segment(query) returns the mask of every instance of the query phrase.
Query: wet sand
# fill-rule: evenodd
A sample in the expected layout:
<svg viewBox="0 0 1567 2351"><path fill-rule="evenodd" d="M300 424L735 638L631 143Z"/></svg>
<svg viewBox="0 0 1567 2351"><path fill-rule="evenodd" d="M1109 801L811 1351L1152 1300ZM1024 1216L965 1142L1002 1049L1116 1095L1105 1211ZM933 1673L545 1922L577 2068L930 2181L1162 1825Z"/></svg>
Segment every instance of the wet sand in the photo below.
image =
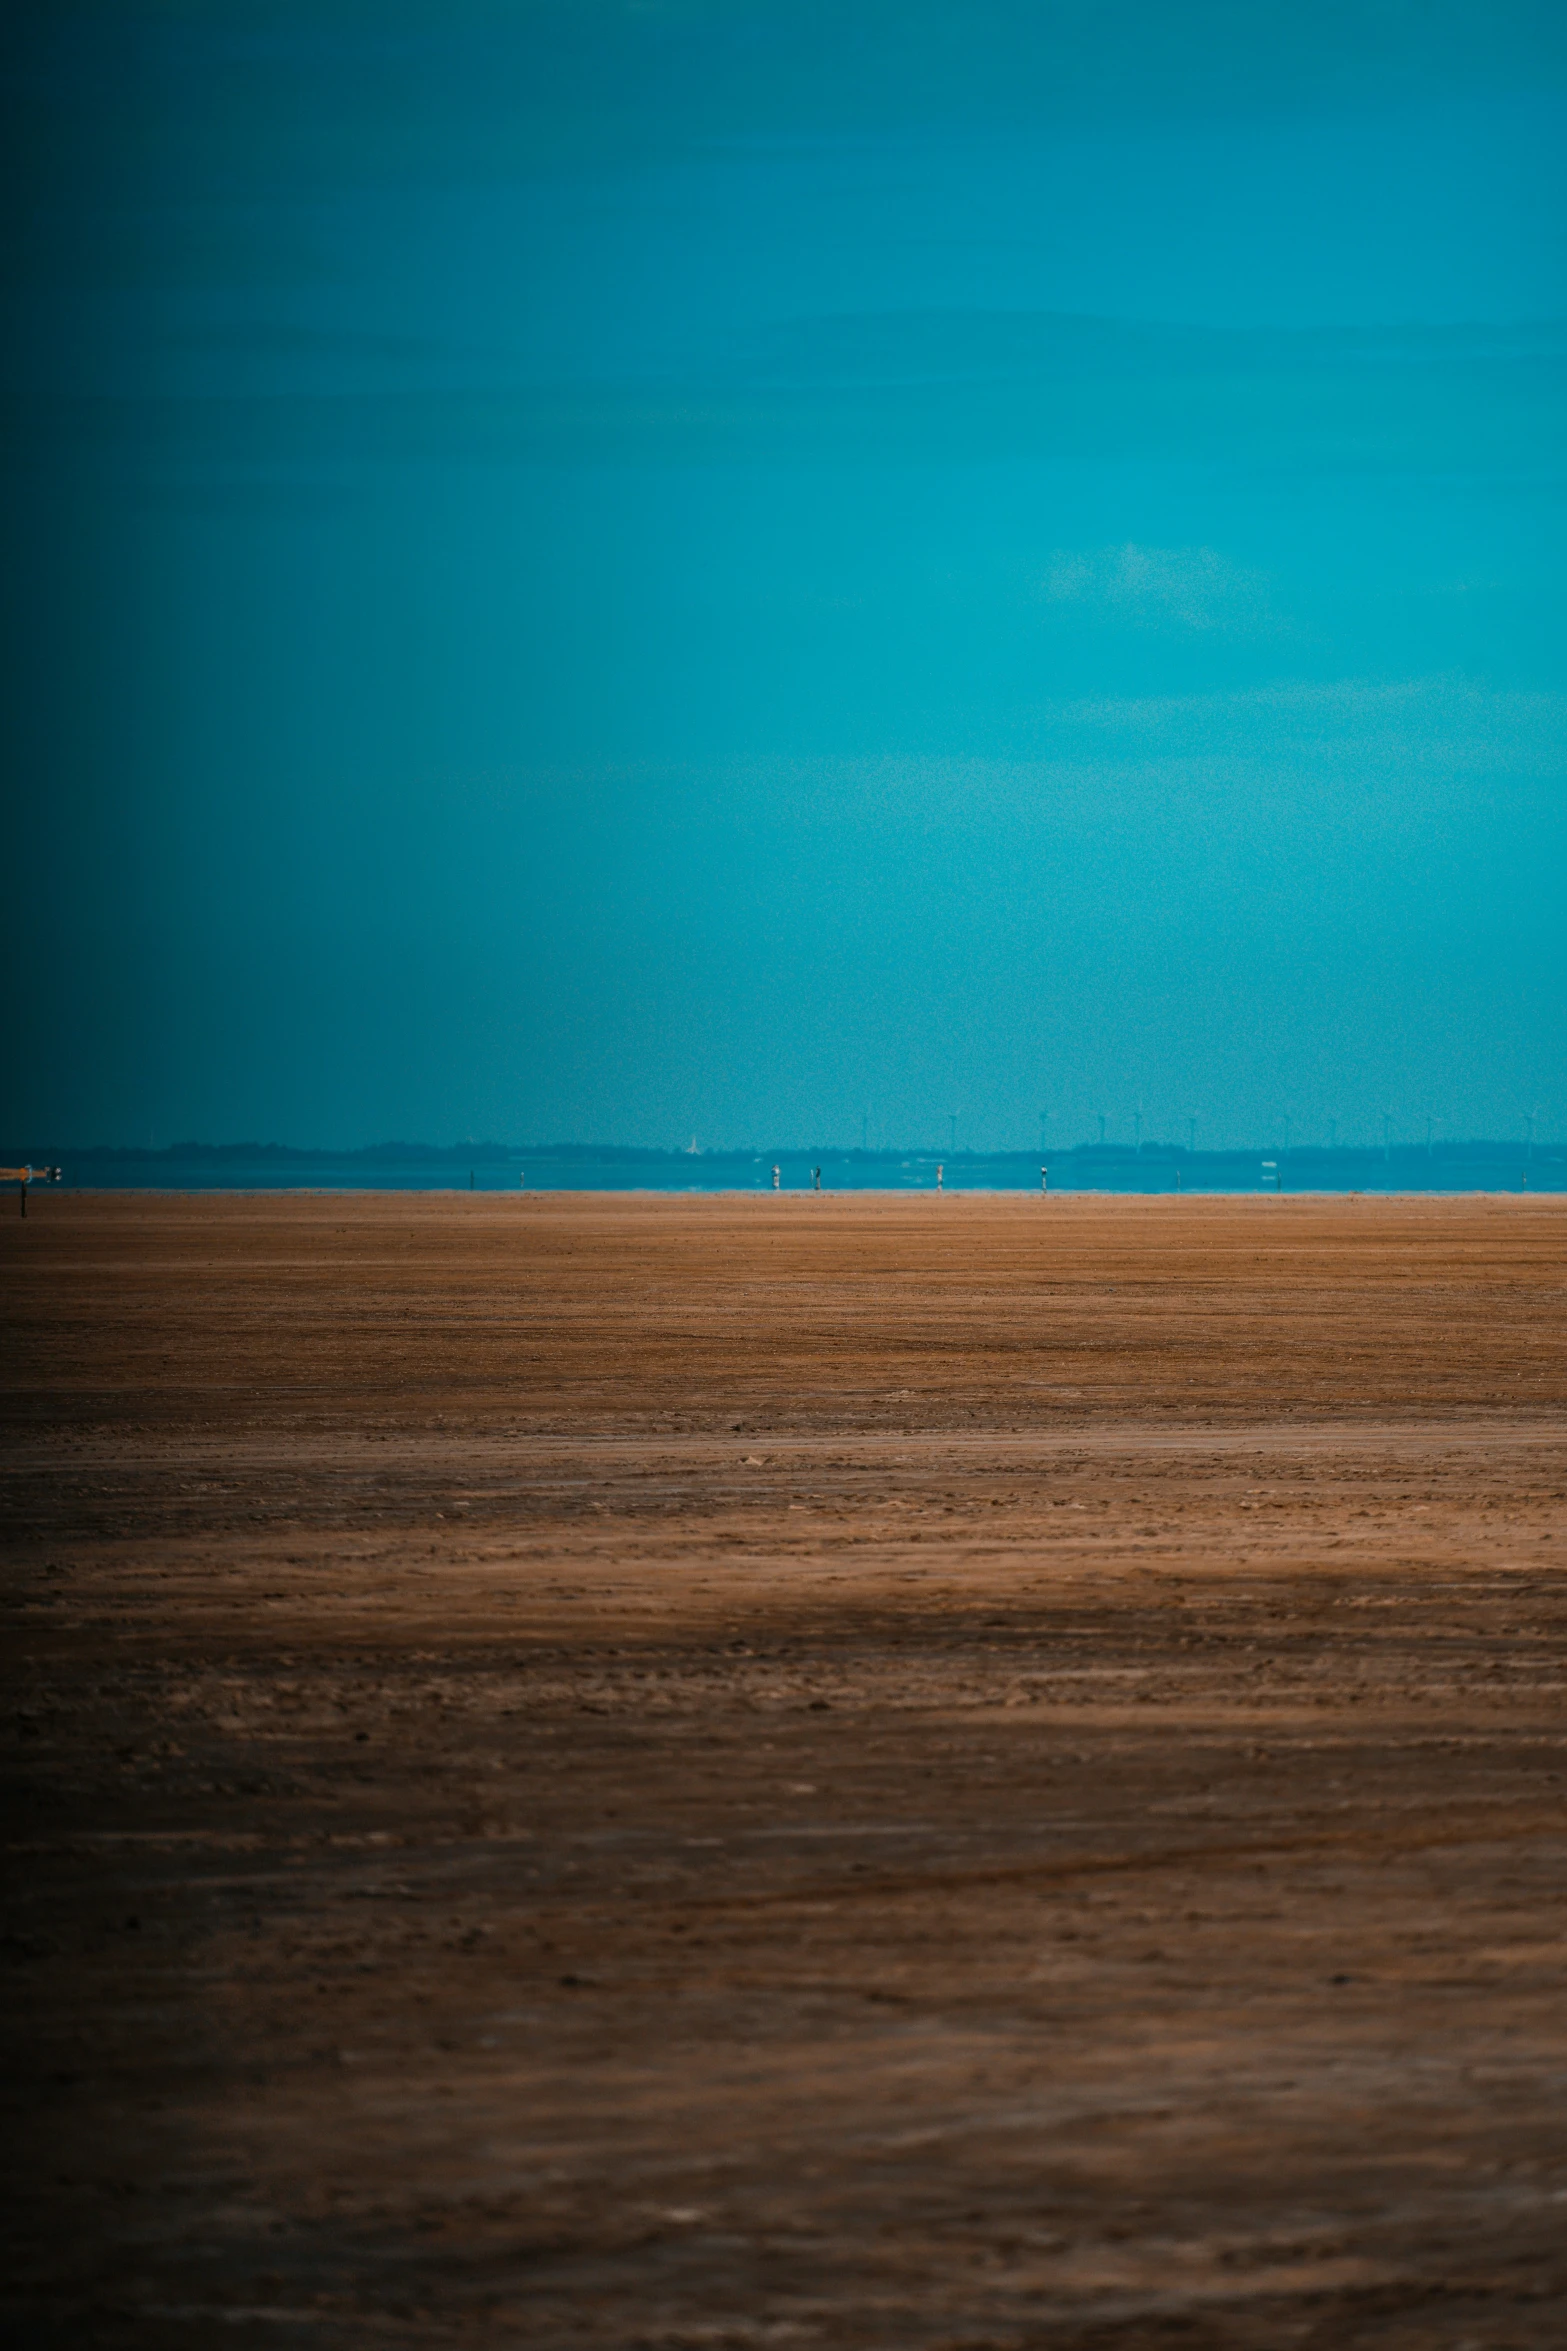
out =
<svg viewBox="0 0 1567 2351"><path fill-rule="evenodd" d="M61 1192L0 1223L6 1318L6 2323L27 2346L787 2347L1557 2351L1567 2339L1567 1208L1554 1200L92 1196Z"/></svg>

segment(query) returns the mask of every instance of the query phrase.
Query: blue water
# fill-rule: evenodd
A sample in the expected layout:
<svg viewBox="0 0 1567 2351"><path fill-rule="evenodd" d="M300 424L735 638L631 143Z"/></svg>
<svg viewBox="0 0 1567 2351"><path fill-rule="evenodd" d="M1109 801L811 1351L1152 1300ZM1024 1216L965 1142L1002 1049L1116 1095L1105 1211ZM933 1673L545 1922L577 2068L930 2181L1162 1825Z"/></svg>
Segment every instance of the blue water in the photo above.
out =
<svg viewBox="0 0 1567 2351"><path fill-rule="evenodd" d="M935 1191L939 1166L947 1192L1039 1192L1040 1160L1021 1155L832 1153L742 1154L570 1154L557 1149L545 1152L433 1154L406 1159L354 1154L160 1152L52 1154L70 1187L188 1191L650 1191L666 1193L766 1192L778 1165L781 1191L811 1190L813 1167L821 1167L823 1191ZM1244 1194L1263 1192L1468 1193L1567 1190L1567 1148L1477 1143L1470 1151L1314 1152L1100 1156L1094 1149L1047 1158L1051 1193Z"/></svg>

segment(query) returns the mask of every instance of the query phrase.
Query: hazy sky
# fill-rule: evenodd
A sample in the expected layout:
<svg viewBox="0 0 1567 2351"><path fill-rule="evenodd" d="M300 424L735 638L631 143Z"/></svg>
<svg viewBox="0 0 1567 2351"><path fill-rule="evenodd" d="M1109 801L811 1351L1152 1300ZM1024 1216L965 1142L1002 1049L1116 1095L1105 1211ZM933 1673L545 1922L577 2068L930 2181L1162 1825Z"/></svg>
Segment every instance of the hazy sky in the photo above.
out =
<svg viewBox="0 0 1567 2351"><path fill-rule="evenodd" d="M42 0L5 11L7 963L4 1135L15 1143L261 1138L687 1141L946 1140L993 1146L1133 1132L1221 1142L1341 1134L1510 1133L1567 1129L1563 513L1567 272L1567 10L1495 0L561 0Z"/></svg>

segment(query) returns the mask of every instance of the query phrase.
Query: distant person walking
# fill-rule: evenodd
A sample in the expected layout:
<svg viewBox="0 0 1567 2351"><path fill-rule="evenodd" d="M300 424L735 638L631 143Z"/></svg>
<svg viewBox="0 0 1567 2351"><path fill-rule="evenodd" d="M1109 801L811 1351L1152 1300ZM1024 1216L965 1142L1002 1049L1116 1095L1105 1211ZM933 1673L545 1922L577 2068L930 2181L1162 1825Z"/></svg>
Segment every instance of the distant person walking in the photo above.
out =
<svg viewBox="0 0 1567 2351"><path fill-rule="evenodd" d="M776 1191L780 1189L781 1179L781 1169L776 1163L772 1169L772 1188Z"/></svg>
<svg viewBox="0 0 1567 2351"><path fill-rule="evenodd" d="M814 1190L819 1193L821 1189L821 1169L818 1165L812 1172Z"/></svg>

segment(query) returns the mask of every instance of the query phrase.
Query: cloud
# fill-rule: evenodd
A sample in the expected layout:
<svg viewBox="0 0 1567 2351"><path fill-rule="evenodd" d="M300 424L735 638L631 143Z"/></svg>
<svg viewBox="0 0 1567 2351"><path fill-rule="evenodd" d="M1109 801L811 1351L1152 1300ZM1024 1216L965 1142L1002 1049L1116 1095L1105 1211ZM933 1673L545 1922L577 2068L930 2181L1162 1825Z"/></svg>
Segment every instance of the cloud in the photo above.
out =
<svg viewBox="0 0 1567 2351"><path fill-rule="evenodd" d="M1350 745L1384 762L1389 772L1412 776L1418 769L1452 778L1481 772L1542 779L1560 778L1567 739L1567 695L1559 691L1497 687L1459 675L1433 674L1404 678L1279 679L1254 688L1200 694L1065 700L1039 710L1043 738L1057 744L1081 738L1264 758L1282 754L1337 759Z"/></svg>
<svg viewBox="0 0 1567 2351"><path fill-rule="evenodd" d="M1087 607L1147 626L1174 627L1195 631L1272 630L1276 625L1268 608L1266 579L1206 546L1166 548L1129 544L1086 551L1055 550L1050 557L1041 589L1046 602Z"/></svg>

